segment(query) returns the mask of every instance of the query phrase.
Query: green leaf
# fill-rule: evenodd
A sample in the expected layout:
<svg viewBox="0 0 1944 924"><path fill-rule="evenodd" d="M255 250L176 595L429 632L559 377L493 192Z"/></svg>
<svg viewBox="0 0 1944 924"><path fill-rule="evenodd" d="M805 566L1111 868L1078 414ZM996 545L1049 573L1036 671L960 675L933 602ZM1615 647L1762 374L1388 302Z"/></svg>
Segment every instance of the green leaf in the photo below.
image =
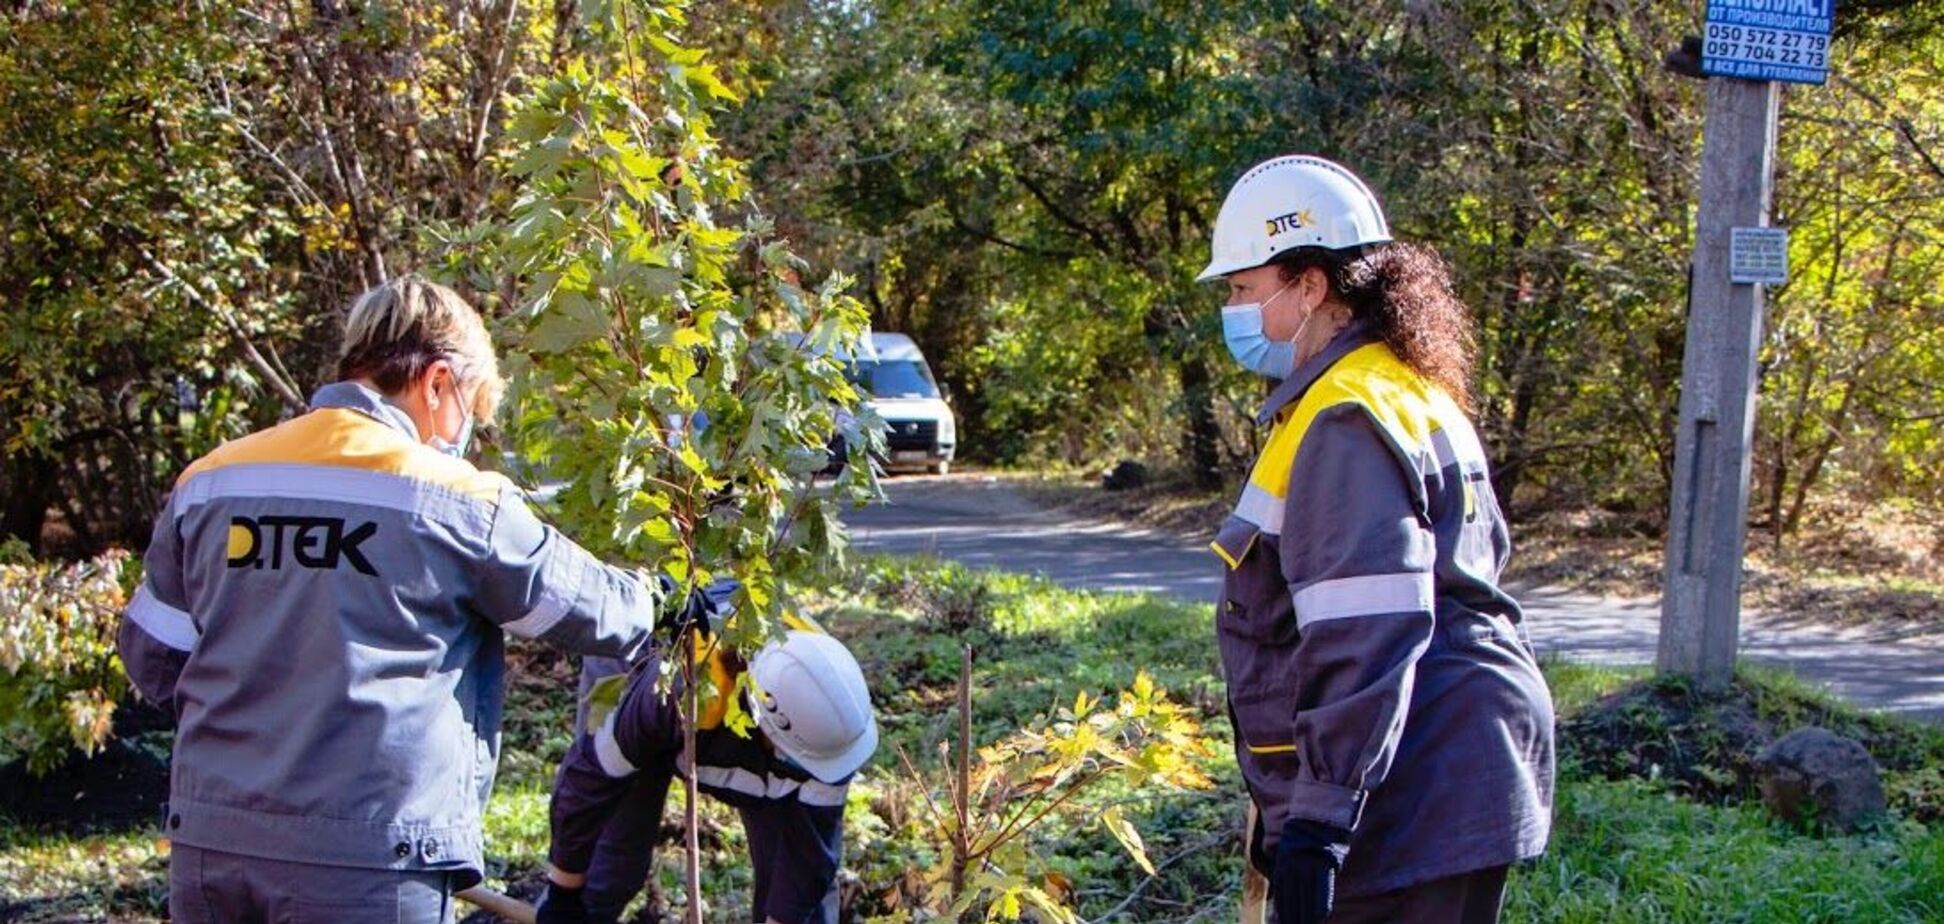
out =
<svg viewBox="0 0 1944 924"><path fill-rule="evenodd" d="M618 707L625 692L629 675L624 673L607 676L596 682L585 697L587 728L591 729L599 727L613 710Z"/></svg>
<svg viewBox="0 0 1944 924"><path fill-rule="evenodd" d="M526 342L528 349L544 353L562 353L570 351L590 341L605 337L609 331L609 319L598 303L578 291L564 290L555 292L550 307L529 330Z"/></svg>

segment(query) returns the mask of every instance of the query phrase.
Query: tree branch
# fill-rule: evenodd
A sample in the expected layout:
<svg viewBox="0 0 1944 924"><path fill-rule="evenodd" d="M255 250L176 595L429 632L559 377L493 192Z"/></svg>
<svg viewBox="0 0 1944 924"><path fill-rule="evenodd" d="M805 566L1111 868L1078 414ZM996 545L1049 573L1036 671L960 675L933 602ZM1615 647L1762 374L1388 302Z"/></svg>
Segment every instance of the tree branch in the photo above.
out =
<svg viewBox="0 0 1944 924"><path fill-rule="evenodd" d="M265 358L236 318L220 293L206 294L180 276L167 264L153 255L147 248L139 248L139 252L146 263L167 281L180 287L198 304L213 312L242 346L245 356L293 413L302 413L308 406L299 389Z"/></svg>
<svg viewBox="0 0 1944 924"><path fill-rule="evenodd" d="M1116 250L1103 233L1069 214L1053 201L1050 195L1041 185L1028 178L1024 171L1016 171L1011 174L1056 221L1085 237L1101 254L1112 257L1117 255Z"/></svg>
<svg viewBox="0 0 1944 924"><path fill-rule="evenodd" d="M1914 126L1908 118L1892 115L1888 105L1855 81L1840 74L1832 74L1844 88L1861 98L1886 119L1936 178L1944 180L1944 165L1924 145L1915 134Z"/></svg>
<svg viewBox="0 0 1944 924"><path fill-rule="evenodd" d="M1185 847L1156 865L1154 872L1146 877L1122 900L1099 917L1085 924L1102 924L1120 914L1139 898L1148 886L1157 880L1162 872L1188 857L1217 846L1232 839L1234 835L1231 831L1223 831Z"/></svg>

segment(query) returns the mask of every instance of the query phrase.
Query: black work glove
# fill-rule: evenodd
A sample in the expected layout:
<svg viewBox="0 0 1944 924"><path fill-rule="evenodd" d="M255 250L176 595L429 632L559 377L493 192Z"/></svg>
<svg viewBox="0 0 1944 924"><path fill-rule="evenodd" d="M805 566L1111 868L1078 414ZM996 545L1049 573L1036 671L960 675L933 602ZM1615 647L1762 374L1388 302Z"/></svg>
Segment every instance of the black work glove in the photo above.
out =
<svg viewBox="0 0 1944 924"><path fill-rule="evenodd" d="M706 586L691 591L680 607L666 607L656 625L671 639L678 637L689 628L711 635L716 634L732 610L730 604L731 597L741 589L741 583L733 579L720 579Z"/></svg>
<svg viewBox="0 0 1944 924"><path fill-rule="evenodd" d="M584 888L567 888L549 881L536 907L535 924L588 924L590 918L583 899Z"/></svg>
<svg viewBox="0 0 1944 924"><path fill-rule="evenodd" d="M1333 825L1297 818L1287 820L1283 827L1270 880L1270 895L1281 924L1324 924L1333 906L1336 875L1348 851L1351 831Z"/></svg>

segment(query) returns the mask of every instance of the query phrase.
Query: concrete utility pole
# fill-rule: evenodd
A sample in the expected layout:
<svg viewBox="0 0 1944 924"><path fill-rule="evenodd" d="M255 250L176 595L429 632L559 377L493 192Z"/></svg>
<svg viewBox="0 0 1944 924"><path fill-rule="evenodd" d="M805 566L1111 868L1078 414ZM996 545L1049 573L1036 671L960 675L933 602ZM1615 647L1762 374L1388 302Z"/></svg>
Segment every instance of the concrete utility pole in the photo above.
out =
<svg viewBox="0 0 1944 924"><path fill-rule="evenodd" d="M1730 228L1768 226L1780 90L1774 81L1714 77L1707 80L1702 170L1677 438L1674 489L1669 529L1657 666L1661 672L1690 675L1701 689L1719 688L1731 680L1737 653L1752 437L1756 407L1756 362L1763 331L1764 287L1730 282Z"/></svg>

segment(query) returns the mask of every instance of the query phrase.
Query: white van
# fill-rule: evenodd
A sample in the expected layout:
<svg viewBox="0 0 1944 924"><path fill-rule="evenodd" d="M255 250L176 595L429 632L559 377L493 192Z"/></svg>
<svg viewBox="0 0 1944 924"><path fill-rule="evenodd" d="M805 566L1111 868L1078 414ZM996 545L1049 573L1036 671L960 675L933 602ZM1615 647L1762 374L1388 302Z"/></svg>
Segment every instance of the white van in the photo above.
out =
<svg viewBox="0 0 1944 924"><path fill-rule="evenodd" d="M954 417L920 349L908 335L897 333L872 333L869 350L853 362L847 375L865 396L867 405L886 421L887 456L883 461L889 470L927 470L936 474L948 474L956 450L956 426Z"/></svg>

